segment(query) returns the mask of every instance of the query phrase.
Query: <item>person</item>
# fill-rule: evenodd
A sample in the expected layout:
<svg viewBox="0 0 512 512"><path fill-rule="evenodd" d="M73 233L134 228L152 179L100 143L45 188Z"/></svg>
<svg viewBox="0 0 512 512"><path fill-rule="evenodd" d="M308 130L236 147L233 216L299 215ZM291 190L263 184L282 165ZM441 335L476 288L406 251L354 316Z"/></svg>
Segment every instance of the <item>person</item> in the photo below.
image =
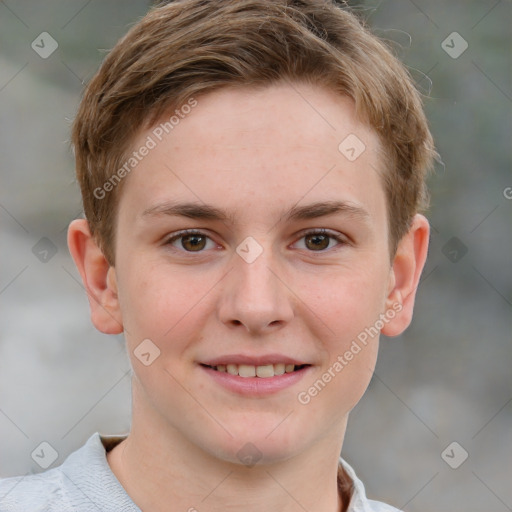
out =
<svg viewBox="0 0 512 512"><path fill-rule="evenodd" d="M61 465L38 474L4 479L0 484L1 511L216 511L221 510L351 512L398 510L366 496L364 486L350 465L340 456L349 414L364 394L375 367L380 335L399 336L411 322L416 291L427 253L430 226L422 213L429 202L425 181L437 155L418 91L402 62L345 6L330 0L179 0L157 5L117 43L87 87L74 122L72 138L85 215L69 225L68 245L87 291L93 324L103 333L124 335L132 369L132 422L129 434L114 436L95 434Z"/></svg>

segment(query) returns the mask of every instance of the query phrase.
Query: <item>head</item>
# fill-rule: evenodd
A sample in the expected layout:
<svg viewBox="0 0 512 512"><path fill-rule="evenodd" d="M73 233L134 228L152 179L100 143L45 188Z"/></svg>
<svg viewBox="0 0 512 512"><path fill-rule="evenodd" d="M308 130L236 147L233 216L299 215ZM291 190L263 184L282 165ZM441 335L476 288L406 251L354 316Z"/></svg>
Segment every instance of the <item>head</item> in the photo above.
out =
<svg viewBox="0 0 512 512"><path fill-rule="evenodd" d="M343 431L348 414L367 388L375 364L379 334L399 335L411 321L415 293L428 245L428 222L419 212L427 205L425 178L435 153L418 92L402 63L350 13L329 1L244 0L230 1L180 0L154 9L118 42L86 89L73 128L73 139L86 219L72 223L68 243L89 294L93 321L100 331L125 334L134 370L134 410L152 420L145 423L180 436L194 448L230 461L248 441L257 446L268 460L287 458ZM295 363L297 368L284 389L255 392L248 384L243 394L217 381L225 363L263 366ZM292 419L274 430L293 408ZM142 363L141 350L150 355Z"/></svg>

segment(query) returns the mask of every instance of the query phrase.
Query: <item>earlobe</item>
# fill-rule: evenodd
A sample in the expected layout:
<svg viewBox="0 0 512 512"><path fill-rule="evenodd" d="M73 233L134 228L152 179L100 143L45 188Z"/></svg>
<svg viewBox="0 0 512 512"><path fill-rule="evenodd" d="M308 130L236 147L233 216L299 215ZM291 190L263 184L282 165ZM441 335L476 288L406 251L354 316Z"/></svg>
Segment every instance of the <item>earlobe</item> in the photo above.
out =
<svg viewBox="0 0 512 512"><path fill-rule="evenodd" d="M98 330L107 334L118 334L123 332L122 318L120 309L115 269L108 262L91 234L88 223L84 218L72 221L68 229L68 245L71 255L80 274L87 293L91 311L91 318L93 323Z"/></svg>
<svg viewBox="0 0 512 512"><path fill-rule="evenodd" d="M380 331L387 336L398 336L408 327L412 319L415 298L421 274L427 257L429 237L429 223L423 215L416 214L409 230L399 243L393 262L391 271L389 292L386 301L386 310L395 312L392 318Z"/></svg>

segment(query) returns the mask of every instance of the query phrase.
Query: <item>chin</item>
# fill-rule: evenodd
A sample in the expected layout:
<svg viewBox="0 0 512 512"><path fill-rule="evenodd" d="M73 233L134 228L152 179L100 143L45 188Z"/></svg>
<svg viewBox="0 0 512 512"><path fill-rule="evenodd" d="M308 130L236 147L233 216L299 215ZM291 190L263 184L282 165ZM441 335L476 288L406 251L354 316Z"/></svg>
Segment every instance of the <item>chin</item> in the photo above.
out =
<svg viewBox="0 0 512 512"><path fill-rule="evenodd" d="M225 426L232 436L223 431L221 438L217 438L217 446L212 445L213 436L203 440L209 444L204 448L217 458L226 462L251 467L255 465L268 465L278 463L289 459L306 448L308 436L306 432L298 432L301 430L297 424L287 425L286 413L278 416L270 415L265 421L261 418L251 418L249 414L244 421L236 422L236 428L231 428L226 422ZM310 432L312 438L314 433Z"/></svg>
<svg viewBox="0 0 512 512"><path fill-rule="evenodd" d="M279 446L275 443L257 441L256 444L250 441L240 440L232 440L231 446L223 446L213 453L216 458L228 463L251 468L255 466L270 465L285 461L294 456L297 446L293 452L282 446Z"/></svg>

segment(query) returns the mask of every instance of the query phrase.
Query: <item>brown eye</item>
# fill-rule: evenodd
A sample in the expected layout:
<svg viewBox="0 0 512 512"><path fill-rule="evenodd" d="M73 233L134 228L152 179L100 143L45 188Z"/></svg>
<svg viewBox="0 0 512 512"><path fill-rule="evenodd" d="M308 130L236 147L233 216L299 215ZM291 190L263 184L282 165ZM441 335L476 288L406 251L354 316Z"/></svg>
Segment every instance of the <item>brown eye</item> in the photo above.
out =
<svg viewBox="0 0 512 512"><path fill-rule="evenodd" d="M215 248L215 244L211 238L205 234L199 231L182 231L169 238L165 243L173 248L182 252L196 252L198 253L206 250Z"/></svg>
<svg viewBox="0 0 512 512"><path fill-rule="evenodd" d="M181 244L184 249L188 251L199 251L205 248L206 242L206 237L202 235L195 234L193 235L186 235L181 237Z"/></svg>
<svg viewBox="0 0 512 512"><path fill-rule="evenodd" d="M305 244L308 249L315 250L322 250L326 249L329 245L331 237L327 235L321 234L311 234L305 236Z"/></svg>
<svg viewBox="0 0 512 512"><path fill-rule="evenodd" d="M340 248L348 243L346 237L340 233L328 231L323 228L304 232L303 231L302 236L296 244L297 248L305 250L309 252L323 252L327 253Z"/></svg>

